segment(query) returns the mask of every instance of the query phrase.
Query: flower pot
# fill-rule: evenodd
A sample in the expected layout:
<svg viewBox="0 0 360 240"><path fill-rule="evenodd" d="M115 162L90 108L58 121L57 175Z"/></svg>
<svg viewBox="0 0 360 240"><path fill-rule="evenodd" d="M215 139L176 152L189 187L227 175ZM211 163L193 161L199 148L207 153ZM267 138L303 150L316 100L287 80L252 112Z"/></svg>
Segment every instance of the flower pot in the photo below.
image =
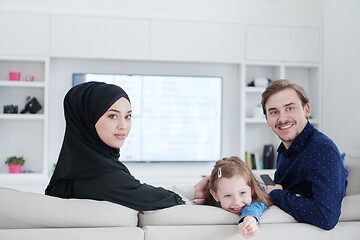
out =
<svg viewBox="0 0 360 240"><path fill-rule="evenodd" d="M11 163L9 166L9 173L21 173L21 166L20 164L16 165L15 165Z"/></svg>

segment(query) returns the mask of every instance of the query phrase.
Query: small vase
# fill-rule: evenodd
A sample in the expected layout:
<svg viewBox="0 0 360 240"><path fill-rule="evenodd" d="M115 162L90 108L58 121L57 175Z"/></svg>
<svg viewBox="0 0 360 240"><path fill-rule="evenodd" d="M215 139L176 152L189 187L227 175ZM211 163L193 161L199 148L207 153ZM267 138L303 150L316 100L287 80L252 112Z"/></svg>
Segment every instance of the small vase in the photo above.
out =
<svg viewBox="0 0 360 240"><path fill-rule="evenodd" d="M21 166L20 164L16 165L15 165L11 163L9 166L9 173L21 173Z"/></svg>
<svg viewBox="0 0 360 240"><path fill-rule="evenodd" d="M266 145L264 146L263 155L263 163L264 169L274 169L276 167L275 160L275 156L274 149L273 145Z"/></svg>

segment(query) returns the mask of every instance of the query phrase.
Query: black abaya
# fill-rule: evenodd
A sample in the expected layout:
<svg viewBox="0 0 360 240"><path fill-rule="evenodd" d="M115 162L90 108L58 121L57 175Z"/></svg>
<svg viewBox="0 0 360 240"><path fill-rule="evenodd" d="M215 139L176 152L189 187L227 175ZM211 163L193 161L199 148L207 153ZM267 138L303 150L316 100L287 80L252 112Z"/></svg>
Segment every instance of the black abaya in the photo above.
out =
<svg viewBox="0 0 360 240"><path fill-rule="evenodd" d="M101 140L96 131L95 125L99 118L119 99L123 97L130 101L125 91L121 88L114 85L96 82L88 82L76 86L69 90L64 100L64 109L66 125L64 140L55 171L44 194L58 197L67 198L80 198L109 201L116 203L138 210L153 210L177 205L185 203L180 196L173 192L162 188L156 188L146 184L142 184L132 176L126 166L118 160L120 154L118 148L113 148L108 146Z"/></svg>

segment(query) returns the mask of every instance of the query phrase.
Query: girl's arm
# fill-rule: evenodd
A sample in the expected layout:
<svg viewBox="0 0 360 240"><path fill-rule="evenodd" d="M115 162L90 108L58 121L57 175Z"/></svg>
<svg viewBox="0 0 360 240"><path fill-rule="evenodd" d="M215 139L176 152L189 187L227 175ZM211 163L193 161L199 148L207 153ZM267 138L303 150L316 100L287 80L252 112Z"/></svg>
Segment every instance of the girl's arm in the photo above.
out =
<svg viewBox="0 0 360 240"><path fill-rule="evenodd" d="M240 218L238 223L240 224L246 216L251 216L255 217L258 223L260 224L260 222L259 220L263 213L267 208L267 206L262 202L258 202L256 201L245 207L240 213Z"/></svg>
<svg viewBox="0 0 360 240"><path fill-rule="evenodd" d="M244 208L240 213L240 219L238 224L238 228L239 232L243 235L244 238L250 238L255 236L259 234L258 223L260 224L259 220L263 212L267 209L266 205L262 202L254 202Z"/></svg>

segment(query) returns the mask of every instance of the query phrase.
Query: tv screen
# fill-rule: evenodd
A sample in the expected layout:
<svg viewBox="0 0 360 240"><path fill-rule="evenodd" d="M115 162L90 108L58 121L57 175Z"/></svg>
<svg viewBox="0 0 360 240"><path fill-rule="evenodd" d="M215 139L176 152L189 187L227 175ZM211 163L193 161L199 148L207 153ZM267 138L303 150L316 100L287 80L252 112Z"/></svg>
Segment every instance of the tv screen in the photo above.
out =
<svg viewBox="0 0 360 240"><path fill-rule="evenodd" d="M163 162L170 161L216 161L220 159L221 153L222 88L222 77L181 76L167 76L143 75L76 73L73 77L73 86L84 82L93 81L105 82L120 86L128 93L132 108L132 129L124 145L120 151L120 161L139 161L144 162L159 161Z"/></svg>

